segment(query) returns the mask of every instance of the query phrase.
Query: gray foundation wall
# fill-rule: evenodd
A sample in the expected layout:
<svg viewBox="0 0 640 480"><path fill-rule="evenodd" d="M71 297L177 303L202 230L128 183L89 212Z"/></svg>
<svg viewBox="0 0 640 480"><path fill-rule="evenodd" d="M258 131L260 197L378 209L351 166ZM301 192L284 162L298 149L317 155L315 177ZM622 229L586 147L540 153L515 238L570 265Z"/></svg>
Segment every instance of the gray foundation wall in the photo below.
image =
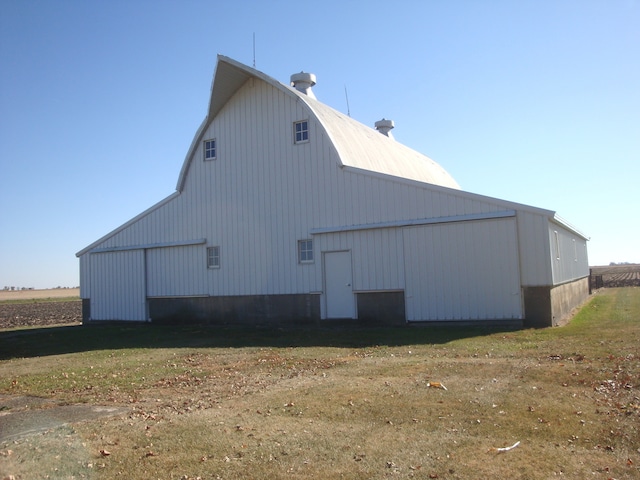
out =
<svg viewBox="0 0 640 480"><path fill-rule="evenodd" d="M282 324L311 325L320 323L320 294L293 294L287 295L230 296L224 297L190 297L148 298L149 315L154 323L176 324L187 323L216 324ZM561 325L566 324L574 309L580 306L589 296L589 277L553 287L523 287L525 318L521 325L526 328L537 328ZM356 293L356 297L359 322L366 325L406 325L404 291ZM90 299L82 299L83 322L87 322L90 317Z"/></svg>
<svg viewBox="0 0 640 480"><path fill-rule="evenodd" d="M404 291L396 291L392 292L382 292L356 293L358 317L359 321L368 325L404 325L406 324Z"/></svg>
<svg viewBox="0 0 640 480"><path fill-rule="evenodd" d="M291 294L285 295L226 296L202 297L149 298L149 315L153 323L164 324L180 324L189 323L212 324L285 324L289 323L302 324L311 324L320 321L320 296L316 294Z"/></svg>
<svg viewBox="0 0 640 480"><path fill-rule="evenodd" d="M82 319L83 323L87 323L90 319L91 315L90 303L90 299L82 299Z"/></svg>
<svg viewBox="0 0 640 480"><path fill-rule="evenodd" d="M525 310L524 328L538 328L563 325L567 323L573 310L583 304L589 295L589 277L577 280L553 287L549 286L535 287L523 287Z"/></svg>
<svg viewBox="0 0 640 480"><path fill-rule="evenodd" d="M160 324L185 324L183 323L252 325L259 324L282 324L311 325L320 323L320 294L298 294L296 295L268 295L244 296L148 298L149 315L153 323ZM358 322L367 325L402 325L406 323L403 290L393 292L379 292L357 293Z"/></svg>
<svg viewBox="0 0 640 480"><path fill-rule="evenodd" d="M553 316L552 318L553 326L563 325L567 323L575 308L579 307L586 301L589 296L589 278L586 277L579 280L561 285L552 289L551 294L551 301Z"/></svg>

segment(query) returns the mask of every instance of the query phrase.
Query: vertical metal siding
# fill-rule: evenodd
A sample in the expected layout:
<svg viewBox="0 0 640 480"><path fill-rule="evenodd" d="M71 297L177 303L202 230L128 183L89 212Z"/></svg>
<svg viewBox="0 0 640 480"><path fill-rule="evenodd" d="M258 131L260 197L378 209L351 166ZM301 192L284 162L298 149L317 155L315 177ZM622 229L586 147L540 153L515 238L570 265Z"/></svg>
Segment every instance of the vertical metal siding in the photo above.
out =
<svg viewBox="0 0 640 480"><path fill-rule="evenodd" d="M355 266L354 287L362 291L405 288L405 262L411 264L411 257L404 258L405 245L401 229L388 229L347 234L316 236L315 263L300 265L297 260L297 241L308 237L311 228L492 212L505 208L499 201L460 198L460 192L432 189L425 185L409 184L341 169L335 149L321 127L299 101L257 79L246 83L208 125L202 139L217 138L217 160L202 161L202 144L196 149L182 193L104 242L101 248L206 238L208 245L219 245L221 249L221 268L206 270L204 256L198 259L197 248L148 250L148 295L250 295L318 292L322 290L321 250L352 249ZM91 295L103 287L111 288L105 277L98 286L93 276L112 275L115 282L124 275L117 265L91 264L90 289ZM299 145L293 143L293 121L309 118L310 142ZM442 283L432 287L439 290L448 306L439 313L463 316L467 313L446 294ZM450 246L448 230L439 231L441 251L433 251L433 245L420 245L431 250L430 257L446 256ZM450 239L455 251L473 252L472 246L459 239ZM455 289L454 279L462 277L463 265L458 265L455 277L443 277L449 289ZM423 262L425 253L421 251L417 259ZM123 272L130 266L122 264Z"/></svg>
<svg viewBox="0 0 640 480"><path fill-rule="evenodd" d="M319 252L347 250L352 251L353 265L353 291L397 290L404 288L404 262L402 258L403 246L402 231L398 229L379 229L360 231L315 235L316 247Z"/></svg>
<svg viewBox="0 0 640 480"><path fill-rule="evenodd" d="M550 246L547 233L548 225L548 217L540 214L518 211L517 215L518 225L520 257L521 261L521 277L522 285L527 286L546 286L552 284L552 275L550 257Z"/></svg>
<svg viewBox="0 0 640 480"><path fill-rule="evenodd" d="M407 228L403 229L406 283L405 287L407 315L408 321L518 319L522 317L521 297L516 226L514 218Z"/></svg>
<svg viewBox="0 0 640 480"><path fill-rule="evenodd" d="M553 286L588 276L589 272L586 243L585 240L557 224L550 222L548 224L548 237L551 248L550 254L553 276ZM556 244L555 232L557 232L557 242Z"/></svg>
<svg viewBox="0 0 640 480"><path fill-rule="evenodd" d="M91 289L90 254L85 254L79 257L79 268L80 290L80 298L85 299L89 299L91 296Z"/></svg>
<svg viewBox="0 0 640 480"><path fill-rule="evenodd" d="M92 287L91 306L91 320L122 320L147 321L145 282L145 259L144 250L130 250L125 251L98 253L91 254L91 283Z"/></svg>
<svg viewBox="0 0 640 480"><path fill-rule="evenodd" d="M193 246L186 246L163 248L155 248L147 250L147 296L184 296L203 295L207 294L207 278L208 270L206 262L206 245L195 245Z"/></svg>

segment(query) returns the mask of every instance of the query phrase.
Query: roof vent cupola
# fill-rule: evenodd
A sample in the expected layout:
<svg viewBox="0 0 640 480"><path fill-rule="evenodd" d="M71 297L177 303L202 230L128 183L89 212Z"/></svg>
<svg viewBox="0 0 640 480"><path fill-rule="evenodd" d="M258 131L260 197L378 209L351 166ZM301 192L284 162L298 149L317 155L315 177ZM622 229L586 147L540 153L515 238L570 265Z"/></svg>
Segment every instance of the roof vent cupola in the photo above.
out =
<svg viewBox="0 0 640 480"><path fill-rule="evenodd" d="M291 85L299 91L305 94L314 99L316 98L311 88L316 84L316 76L311 73L299 72L301 73L294 74L290 76Z"/></svg>
<svg viewBox="0 0 640 480"><path fill-rule="evenodd" d="M394 138L390 131L395 127L393 120L387 120L383 118L382 120L375 122L375 127L377 131L386 136L393 139Z"/></svg>

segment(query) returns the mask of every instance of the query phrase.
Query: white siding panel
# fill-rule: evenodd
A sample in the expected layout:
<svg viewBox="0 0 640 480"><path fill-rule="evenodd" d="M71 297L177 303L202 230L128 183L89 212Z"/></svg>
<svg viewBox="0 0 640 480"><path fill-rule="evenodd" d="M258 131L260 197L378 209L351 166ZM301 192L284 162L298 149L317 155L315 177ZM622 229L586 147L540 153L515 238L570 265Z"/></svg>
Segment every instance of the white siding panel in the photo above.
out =
<svg viewBox="0 0 640 480"><path fill-rule="evenodd" d="M80 298L85 299L89 299L91 296L91 271L90 269L91 265L90 258L91 258L90 254L84 254L79 257L79 265L80 293Z"/></svg>
<svg viewBox="0 0 640 480"><path fill-rule="evenodd" d="M551 249L551 262L553 274L553 285L557 285L584 277L589 275L586 241L582 238L578 236L559 225L549 221L548 232Z"/></svg>
<svg viewBox="0 0 640 480"><path fill-rule="evenodd" d="M404 288L404 263L402 259L403 246L402 229L389 229L380 229L317 235L313 238L316 243L316 250L321 252L334 251L351 251L353 260L353 291L367 291L398 290Z"/></svg>
<svg viewBox="0 0 640 480"><path fill-rule="evenodd" d="M551 284L552 280L549 239L547 235L548 225L548 218L543 215L520 211L519 210L517 216L518 220L520 259L521 257L521 280L523 286L546 286Z"/></svg>
<svg viewBox="0 0 640 480"><path fill-rule="evenodd" d="M503 219L407 228L403 229L404 242L406 285L405 289L408 321L522 319L521 293L519 279L517 240L515 219Z"/></svg>
<svg viewBox="0 0 640 480"><path fill-rule="evenodd" d="M187 246L147 249L147 293L148 297L159 296L183 296L206 295L208 290L207 279L208 269L206 265L206 245Z"/></svg>
<svg viewBox="0 0 640 480"><path fill-rule="evenodd" d="M125 251L98 253L91 254L91 278L92 292L90 308L91 312L91 320L120 320L147 321L147 315L145 285L145 259L144 250L131 250Z"/></svg>

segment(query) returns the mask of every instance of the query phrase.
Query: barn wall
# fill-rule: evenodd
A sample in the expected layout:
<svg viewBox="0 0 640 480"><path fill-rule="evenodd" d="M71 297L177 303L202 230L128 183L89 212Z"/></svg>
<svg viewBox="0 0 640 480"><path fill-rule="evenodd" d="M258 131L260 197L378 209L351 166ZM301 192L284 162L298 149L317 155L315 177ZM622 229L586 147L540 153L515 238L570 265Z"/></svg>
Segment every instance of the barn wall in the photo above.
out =
<svg viewBox="0 0 640 480"><path fill-rule="evenodd" d="M551 291L551 301L552 315L551 322L553 326L556 326L565 324L573 311L576 308L583 304L589 296L588 277L554 287Z"/></svg>
<svg viewBox="0 0 640 480"><path fill-rule="evenodd" d="M146 308L145 261L144 250L130 250L124 251L97 253L91 254L91 277L92 293L90 303L90 310L91 320L99 320L144 321L148 319Z"/></svg>
<svg viewBox="0 0 640 480"><path fill-rule="evenodd" d="M521 279L522 285L531 286L547 286L551 284L552 280L552 276L550 258L550 249L547 231L548 227L548 217L541 214L519 210L517 215L518 223L518 235L521 266Z"/></svg>
<svg viewBox="0 0 640 480"><path fill-rule="evenodd" d="M79 257L79 269L80 291L80 298L85 299L89 299L91 296L91 278L90 263L91 254L85 254Z"/></svg>
<svg viewBox="0 0 640 480"><path fill-rule="evenodd" d="M151 297L158 296L177 296L206 295L208 289L206 245L192 245L161 248L149 248L146 254L147 274L147 295Z"/></svg>
<svg viewBox="0 0 640 480"><path fill-rule="evenodd" d="M365 292L357 293L356 296L358 319L362 324L369 325L406 325L406 320L404 291L386 291L382 292Z"/></svg>
<svg viewBox="0 0 640 480"><path fill-rule="evenodd" d="M551 327L565 324L573 311L585 302L589 295L588 277L556 286L524 287L525 315L524 327L532 328Z"/></svg>
<svg viewBox="0 0 640 480"><path fill-rule="evenodd" d="M522 319L523 315L519 275L518 248L515 218L499 219L424 226L404 229L407 314L407 321L486 320Z"/></svg>
<svg viewBox="0 0 640 480"><path fill-rule="evenodd" d="M297 262L297 240L309 238L313 228L497 211L504 208L499 202L460 196L460 191L441 188L430 189L427 185L346 171L340 168L337 153L321 127L312 117L304 104L263 82L258 80L246 84L205 129L202 139L216 138L217 144L217 160L203 162L202 141L195 152L182 192L105 241L100 248L170 242L205 237L208 246L220 246L222 267L216 272L202 272L197 262L189 268L182 286L170 286L167 279L176 264L170 251L149 251L149 295L179 294L238 295L297 294L322 291L322 274L320 262L302 265ZM354 249L357 283L361 289L402 288L403 276L398 237L382 232L364 234L355 241L364 246ZM309 118L310 142L295 146L292 139L293 121ZM388 249L382 257L375 253ZM316 248L316 258L320 258L320 250ZM390 248L382 246L391 241Z"/></svg>
<svg viewBox="0 0 640 480"><path fill-rule="evenodd" d="M353 274L353 291L369 291L396 290L404 288L404 260L402 234L401 229L372 229L361 231L332 233L313 236L318 253L324 252L350 250L352 254Z"/></svg>
<svg viewBox="0 0 640 480"><path fill-rule="evenodd" d="M320 302L319 295L266 295L244 296L190 297L164 298L153 298L149 300L150 317L154 323L162 323L181 324L189 323L214 324L233 324L237 325L246 324L313 324L320 320Z"/></svg>
<svg viewBox="0 0 640 480"><path fill-rule="evenodd" d="M551 260L553 279L553 286L589 276L588 260L586 240L558 224L553 222L549 222L548 227L549 243L551 247Z"/></svg>
<svg viewBox="0 0 640 480"><path fill-rule="evenodd" d="M411 304L406 313L413 320L522 318L519 277L528 286L551 284L550 246L544 215L517 211L517 230L513 219L416 228L414 233L398 228L373 228L361 231L311 235L312 230L382 223L391 221L438 218L498 212L511 208L502 201L463 192L340 167L339 157L330 139L304 103L258 79L246 83L203 131L202 139L217 139L217 159L204 162L201 140L195 150L182 189L104 240L98 248L139 248L146 279L138 289L150 297L223 297L238 312L243 299L259 299L271 296L296 299L313 295L316 300L323 293L322 251L351 250L358 309L381 300L371 296L387 291L387 304L398 305L397 293L412 288ZM129 299L130 313L108 292L127 279L131 265L116 255L90 253L80 256L82 298L91 298L91 309L105 317L147 318L138 300ZM314 238L315 263L300 264L297 259L298 239ZM310 142L299 145L293 144L293 121L309 119ZM206 269L206 246L220 246L220 269ZM151 249L143 246L202 238L206 244ZM554 280L572 277L563 271L554 271ZM169 301L158 298L151 305L170 305Z"/></svg>

